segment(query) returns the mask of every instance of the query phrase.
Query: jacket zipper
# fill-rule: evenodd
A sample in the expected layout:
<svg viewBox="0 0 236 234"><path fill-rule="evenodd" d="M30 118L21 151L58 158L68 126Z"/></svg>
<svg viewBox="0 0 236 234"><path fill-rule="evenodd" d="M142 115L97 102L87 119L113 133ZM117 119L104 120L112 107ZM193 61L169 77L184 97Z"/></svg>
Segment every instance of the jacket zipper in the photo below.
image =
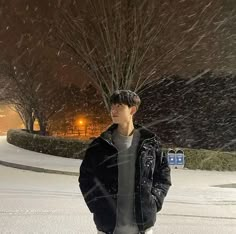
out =
<svg viewBox="0 0 236 234"><path fill-rule="evenodd" d="M143 230L141 231L144 231L143 218L143 211L141 199L141 157L139 157L139 192L140 196L139 194L140 200L141 215L142 219L142 228ZM144 139L138 151L137 157L139 155L142 148L142 147L147 140L150 140L156 137L151 137L153 138Z"/></svg>
<svg viewBox="0 0 236 234"><path fill-rule="evenodd" d="M140 204L141 211L142 223L142 230L144 229L143 224L143 211L141 199L141 157L139 157L139 190ZM143 145L146 140L144 140L141 145L139 149L137 157L138 156L139 156L141 149Z"/></svg>

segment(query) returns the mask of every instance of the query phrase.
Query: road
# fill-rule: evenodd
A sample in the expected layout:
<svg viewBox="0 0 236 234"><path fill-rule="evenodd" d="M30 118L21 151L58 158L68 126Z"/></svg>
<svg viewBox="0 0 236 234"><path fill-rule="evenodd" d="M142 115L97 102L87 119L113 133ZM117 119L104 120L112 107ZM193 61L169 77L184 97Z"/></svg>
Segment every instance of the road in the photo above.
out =
<svg viewBox="0 0 236 234"><path fill-rule="evenodd" d="M96 230L91 215L88 210L80 193L76 176L61 175L42 173L27 171L0 166L0 233L62 233L95 234ZM180 170L172 170L172 178L173 184L167 197L162 211L158 215L157 222L154 229L154 233L169 234L231 234L236 233L236 172L212 172L202 171ZM213 186L224 185L221 187L215 187Z"/></svg>

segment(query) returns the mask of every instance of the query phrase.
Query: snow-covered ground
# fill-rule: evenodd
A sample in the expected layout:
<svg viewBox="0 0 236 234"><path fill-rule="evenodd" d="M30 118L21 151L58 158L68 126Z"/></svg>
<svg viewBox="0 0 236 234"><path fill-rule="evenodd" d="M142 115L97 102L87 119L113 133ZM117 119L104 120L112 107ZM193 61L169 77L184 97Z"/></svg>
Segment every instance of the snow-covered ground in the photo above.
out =
<svg viewBox="0 0 236 234"><path fill-rule="evenodd" d="M43 168L54 170L76 172L78 173L82 161L77 159L66 158L49 155L31 151L20 148L10 144L6 142L6 136L0 136L0 161L11 162L22 165L26 164L26 165L34 167Z"/></svg>
<svg viewBox="0 0 236 234"><path fill-rule="evenodd" d="M71 176L32 172L1 166L0 167L0 233L66 233L95 234L96 230L91 216L85 204L79 189L77 176ZM154 229L154 233L171 234L232 234L236 233L236 172L229 172L180 170L176 169L172 171L172 180L173 184L166 199L163 209L158 215L157 222ZM14 146L8 145L3 141L0 144L0 155L5 154L16 154L19 158L26 155L24 150L20 149L16 150ZM39 154L28 151L27 155L33 157ZM226 185L224 188L220 187L222 185Z"/></svg>

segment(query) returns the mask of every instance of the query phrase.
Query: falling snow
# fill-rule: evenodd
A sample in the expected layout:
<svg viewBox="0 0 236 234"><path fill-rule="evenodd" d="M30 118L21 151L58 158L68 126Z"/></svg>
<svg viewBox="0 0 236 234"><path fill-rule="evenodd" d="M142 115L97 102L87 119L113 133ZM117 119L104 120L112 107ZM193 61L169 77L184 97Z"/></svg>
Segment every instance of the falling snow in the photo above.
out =
<svg viewBox="0 0 236 234"><path fill-rule="evenodd" d="M80 115L90 116L95 120L102 119L106 120L104 124L109 122L109 116L107 111L106 100L101 94L112 91L111 85L130 84L126 88L134 89L142 96L145 104L140 110L140 120L143 124L152 126L163 136L166 141L175 141L184 146L190 146L223 149L235 149L235 121L234 117L235 95L236 52L235 37L235 6L219 1L190 1L181 0L170 3L166 1L160 2L158 15L151 8L144 16L139 12L141 20L136 19L136 23L141 25L134 30L132 10L126 21L117 22L114 17L121 8L123 4L114 4L113 13L105 16L96 8L98 19L89 6L86 11L81 11L75 0L68 6L63 1L59 0L54 3L49 2L45 5L26 0L25 5L15 4L14 9L9 12L10 4L0 7L0 18L7 18L1 26L1 52L0 101L4 103L23 106L27 109L32 109L32 115L46 112L41 116L49 116L45 120L54 130L60 126L59 122L67 123L64 128ZM142 17L152 16L153 12L153 17L147 23L142 35L137 30L142 27ZM88 84L93 86L96 90L83 92ZM61 8L66 8L69 15L62 15ZM133 25L129 30L125 22ZM171 136L165 135L168 131L172 131ZM183 134L178 131L181 125ZM215 145L212 141L218 137ZM159 1L152 1L154 6ZM173 104L173 96L177 103ZM105 31L100 31L102 26Z"/></svg>

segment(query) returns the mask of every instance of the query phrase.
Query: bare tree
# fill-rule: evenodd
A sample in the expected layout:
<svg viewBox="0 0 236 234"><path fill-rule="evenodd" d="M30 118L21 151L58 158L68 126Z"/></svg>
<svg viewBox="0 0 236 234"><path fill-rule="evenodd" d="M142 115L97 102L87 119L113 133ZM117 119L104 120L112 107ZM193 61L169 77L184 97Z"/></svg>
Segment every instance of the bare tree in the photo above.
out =
<svg viewBox="0 0 236 234"><path fill-rule="evenodd" d="M10 105L14 106L15 110L17 111L25 126L28 131L33 132L33 126L35 119L35 118L33 114L33 105L32 98L28 92L27 87L29 83L28 82L23 75L23 74L18 72L16 67L9 61L7 64L6 62L1 64L1 74L0 79L4 85L2 87L1 85L0 94L1 100Z"/></svg>
<svg viewBox="0 0 236 234"><path fill-rule="evenodd" d="M78 63L89 75L93 83L102 95L105 104L108 109L108 99L112 92L117 89L131 89L140 93L145 89L153 85L158 78L165 74L178 71L182 67L177 62L180 55L184 56L196 48L200 41L212 35L212 30L206 31L212 26L212 22L222 8L217 9L218 1L198 1L198 3L191 1L186 5L185 1L143 0L88 0L86 1L72 1L71 6L67 8L62 8L56 18L56 36L62 41L61 48L67 50L75 59ZM199 41L195 34L205 33ZM199 13L202 18L198 19ZM206 25L206 18L208 21Z"/></svg>
<svg viewBox="0 0 236 234"><path fill-rule="evenodd" d="M17 1L2 1L0 8L0 19L2 23L0 27L0 44L1 56L0 60L1 68L0 72L1 74L0 82L3 84L0 88L0 97L5 103L12 104L14 108L19 114L26 128L31 132L33 132L34 121L37 119L40 127L40 133L44 135L46 133L48 122L52 115L61 109L61 102L63 98L63 93L61 90L57 72L59 64L57 58L55 49L49 48L48 44L48 40L50 36L50 30L47 26L47 22L50 18L50 14L49 8L53 11L46 0L39 1L41 2L25 0L21 2Z"/></svg>
<svg viewBox="0 0 236 234"><path fill-rule="evenodd" d="M63 91L58 81L54 80L50 76L50 72L44 67L47 66L47 61L42 59L35 63L33 59L30 63L26 63L25 57L20 64L19 59L16 64L9 62L1 65L1 76L0 80L6 84L0 88L0 98L7 103L13 105L15 109L20 116L26 128L29 132L33 132L35 130L33 128L35 120L37 119L39 124L40 130L40 134L45 135L47 131L47 125L50 118L56 113L60 110L63 104Z"/></svg>
<svg viewBox="0 0 236 234"><path fill-rule="evenodd" d="M63 109L65 104L65 91L58 81L57 79L51 77L47 77L46 80L42 80L42 78L36 89L37 104L35 109L34 110L35 116L37 119L39 124L40 130L41 135L46 135L49 129L49 120L57 113L64 110ZM48 74L43 74L46 75Z"/></svg>

